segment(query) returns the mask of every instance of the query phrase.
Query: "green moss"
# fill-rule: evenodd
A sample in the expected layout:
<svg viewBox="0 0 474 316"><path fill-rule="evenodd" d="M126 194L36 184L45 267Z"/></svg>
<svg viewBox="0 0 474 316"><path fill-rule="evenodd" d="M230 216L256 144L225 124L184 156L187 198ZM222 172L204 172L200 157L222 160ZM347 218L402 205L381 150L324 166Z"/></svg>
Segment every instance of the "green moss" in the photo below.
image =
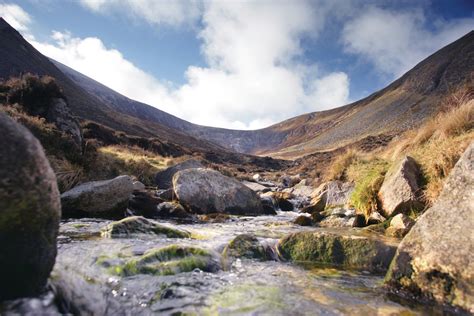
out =
<svg viewBox="0 0 474 316"><path fill-rule="evenodd" d="M116 266L109 272L126 276L141 274L164 275L172 275L183 272L188 272L197 268L204 271L211 272L216 271L218 267L213 258L212 254L208 251L200 248L173 245L166 247L149 251L145 254L137 259L133 259L127 262L122 266Z"/></svg>
<svg viewBox="0 0 474 316"><path fill-rule="evenodd" d="M307 265L312 264L315 266L360 269L369 270L375 272L386 270L395 252L396 248L385 244L378 240L363 237L347 236L325 233L301 232L288 235L279 242L278 247L279 253L284 259Z"/></svg>
<svg viewBox="0 0 474 316"><path fill-rule="evenodd" d="M377 210L378 206L378 202L377 195L379 190L382 185L385 175L389 167L389 163L383 160L376 159L374 160L366 161L362 160L353 165L350 166L348 173L351 180L355 182L355 187L350 197L349 202L358 212L364 214L367 218L372 212Z"/></svg>
<svg viewBox="0 0 474 316"><path fill-rule="evenodd" d="M159 224L142 217L138 216L131 216L123 219L119 221L114 222L108 225L103 229L101 233L103 237L126 237L130 235L137 234L147 234L164 235L169 238L190 238L191 234L187 232L162 225Z"/></svg>
<svg viewBox="0 0 474 316"><path fill-rule="evenodd" d="M270 256L268 255L264 246L260 244L259 240L254 236L246 234L242 234L234 238L225 248L222 254L225 259L232 257L241 258L258 259L263 261L265 260L269 260Z"/></svg>

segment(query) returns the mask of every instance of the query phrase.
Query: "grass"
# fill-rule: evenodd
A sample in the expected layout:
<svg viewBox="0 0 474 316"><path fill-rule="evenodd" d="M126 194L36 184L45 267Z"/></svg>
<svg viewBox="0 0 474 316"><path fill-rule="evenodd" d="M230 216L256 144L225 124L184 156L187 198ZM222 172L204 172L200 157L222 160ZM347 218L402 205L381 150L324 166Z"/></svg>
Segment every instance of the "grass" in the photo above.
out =
<svg viewBox="0 0 474 316"><path fill-rule="evenodd" d="M356 162L359 158L361 154L357 151L353 149L349 149L341 155L337 156L337 157L331 165L327 174L327 180L346 180L347 178L346 172L348 167L352 164Z"/></svg>
<svg viewBox="0 0 474 316"><path fill-rule="evenodd" d="M364 214L367 219L373 211L377 211L378 207L378 203L377 194L383 182L386 173L390 165L390 162L380 159L374 158L376 159L361 159L348 167L347 172L348 180L352 181L356 184L354 190L350 197L349 203L359 212Z"/></svg>

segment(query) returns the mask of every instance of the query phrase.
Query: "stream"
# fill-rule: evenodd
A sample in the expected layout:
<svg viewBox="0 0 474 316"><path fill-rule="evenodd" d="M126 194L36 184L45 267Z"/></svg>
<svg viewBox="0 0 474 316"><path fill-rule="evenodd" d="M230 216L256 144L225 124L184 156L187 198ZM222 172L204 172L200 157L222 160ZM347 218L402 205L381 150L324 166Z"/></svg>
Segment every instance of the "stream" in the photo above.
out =
<svg viewBox="0 0 474 316"><path fill-rule="evenodd" d="M56 264L51 277L51 289L40 298L19 300L9 308L17 312L27 312L34 308L43 308L45 314L56 312L101 315L284 315L423 315L436 313L423 306L391 299L382 286L383 275L373 275L363 271L344 271L331 268L302 265L274 260L263 262L251 259L235 259L227 268L214 272L204 272L198 269L173 275L158 276L147 274L139 274L131 276L117 276L108 269L115 262L142 255L150 249L173 245L195 246L208 249L218 257L226 245L236 236L243 233L254 234L261 242L273 249L279 238L289 233L304 230L316 230L325 228L295 226L292 222L300 213L292 212L279 212L276 216L234 217L223 223L180 223L162 220L158 222L188 231L192 234L192 238L169 238L152 235L142 235L132 238L105 238L100 236L100 230L111 221L96 219L69 220L61 223ZM344 228L346 232L359 234L360 230ZM396 243L396 239L386 241Z"/></svg>

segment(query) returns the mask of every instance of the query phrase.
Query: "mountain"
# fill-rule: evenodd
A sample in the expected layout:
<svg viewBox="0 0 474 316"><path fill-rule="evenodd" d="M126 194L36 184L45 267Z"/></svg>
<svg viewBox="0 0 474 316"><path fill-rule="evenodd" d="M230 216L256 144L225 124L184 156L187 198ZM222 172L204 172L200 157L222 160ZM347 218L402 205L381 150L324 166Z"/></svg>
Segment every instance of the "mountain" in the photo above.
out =
<svg viewBox="0 0 474 316"><path fill-rule="evenodd" d="M56 78L63 90L75 115L85 120L90 120L133 135L158 138L184 146L193 150L201 150L209 152L235 152L271 156L292 159L316 152L331 150L355 143L363 143L373 139L388 139L405 130L416 126L439 111L442 99L455 89L463 85L473 85L474 59L474 30L425 59L400 78L385 88L361 100L345 106L326 111L305 114L259 130L243 131L209 127L193 124L146 104L132 100L58 62L49 60L22 38L20 34L0 18L0 77L6 78L26 72L49 75Z"/></svg>
<svg viewBox="0 0 474 316"><path fill-rule="evenodd" d="M93 121L107 126L115 130L122 131L132 135L147 137L156 137L163 141L178 144L191 150L202 151L226 151L223 147L202 139L198 139L166 125L162 125L159 121L141 118L137 116L120 111L118 106L99 98L74 82L58 68L46 57L39 52L31 45L13 28L2 18L0 18L0 78L7 79L12 76L18 76L28 72L40 75L48 75L54 77L62 89L74 114L81 119Z"/></svg>
<svg viewBox="0 0 474 316"><path fill-rule="evenodd" d="M417 126L439 110L441 100L456 88L466 84L472 84L474 67L474 31L471 32L425 59L400 78L385 88L361 100L345 106L326 111L304 114L260 130L242 131L208 127L192 124L148 105L129 99L93 80L57 62L54 63L78 85L98 98L108 103L120 112L143 119L148 119L181 131L200 139L205 139L234 151L287 158L294 158L318 151L325 151L363 140L371 135L389 139L404 130Z"/></svg>

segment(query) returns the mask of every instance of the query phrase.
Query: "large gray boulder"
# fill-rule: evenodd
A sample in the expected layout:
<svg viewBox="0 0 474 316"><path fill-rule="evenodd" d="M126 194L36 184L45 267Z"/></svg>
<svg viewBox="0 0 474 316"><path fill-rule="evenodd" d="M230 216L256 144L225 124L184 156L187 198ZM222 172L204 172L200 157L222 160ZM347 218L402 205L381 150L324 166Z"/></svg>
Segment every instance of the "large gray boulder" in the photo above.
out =
<svg viewBox="0 0 474 316"><path fill-rule="evenodd" d="M399 162L392 167L387 173L378 195L385 216L389 217L397 213L404 213L408 212L412 209L421 209L423 205L420 200L420 188L418 184L421 173L419 167L413 158L406 156Z"/></svg>
<svg viewBox="0 0 474 316"><path fill-rule="evenodd" d="M87 182L75 187L61 195L61 200L63 217L91 217L114 218L123 217L127 207L129 199L134 189L132 178L126 175L122 175L110 180Z"/></svg>
<svg viewBox="0 0 474 316"><path fill-rule="evenodd" d="M215 170L198 168L200 169L188 169L177 172L173 178L173 188L175 193L181 204L196 213L206 214L211 213L223 213L243 215L261 215L263 211L260 199L256 193L240 182L234 179L225 176Z"/></svg>
<svg viewBox="0 0 474 316"><path fill-rule="evenodd" d="M386 281L390 287L444 303L460 307L474 314L474 235L473 231L474 217L474 142L465 152L457 163L446 181L442 192L437 202L420 217L410 231L399 245L396 256L386 277Z"/></svg>
<svg viewBox="0 0 474 316"><path fill-rule="evenodd" d="M168 189L172 187L172 181L173 177L178 171L183 170L194 168L204 168L204 166L198 161L194 159L191 159L175 165L157 173L155 176L155 182L159 189Z"/></svg>
<svg viewBox="0 0 474 316"><path fill-rule="evenodd" d="M44 286L55 262L56 252L56 240L61 215L59 195L55 176L39 142L29 131L0 112L0 146L1 150L0 159L0 300L38 294Z"/></svg>

